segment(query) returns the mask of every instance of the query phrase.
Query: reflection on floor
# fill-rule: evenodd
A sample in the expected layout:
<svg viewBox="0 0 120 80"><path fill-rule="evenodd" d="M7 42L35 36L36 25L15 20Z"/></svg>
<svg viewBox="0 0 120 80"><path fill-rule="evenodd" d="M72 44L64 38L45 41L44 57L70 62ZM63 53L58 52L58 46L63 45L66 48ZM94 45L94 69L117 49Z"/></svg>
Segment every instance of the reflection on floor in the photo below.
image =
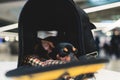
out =
<svg viewBox="0 0 120 80"><path fill-rule="evenodd" d="M105 53L104 50L101 50L99 54L100 57L104 58L108 58L109 59L109 63L107 63L105 68L109 70L120 72L120 59L116 59L115 55L111 55L110 57L110 55Z"/></svg>
<svg viewBox="0 0 120 80"><path fill-rule="evenodd" d="M120 72L120 59L115 59L117 60L110 60L110 62L106 65L106 69L114 71Z"/></svg>
<svg viewBox="0 0 120 80"><path fill-rule="evenodd" d="M18 57L18 55L12 55L8 53L0 53L0 61L17 61Z"/></svg>

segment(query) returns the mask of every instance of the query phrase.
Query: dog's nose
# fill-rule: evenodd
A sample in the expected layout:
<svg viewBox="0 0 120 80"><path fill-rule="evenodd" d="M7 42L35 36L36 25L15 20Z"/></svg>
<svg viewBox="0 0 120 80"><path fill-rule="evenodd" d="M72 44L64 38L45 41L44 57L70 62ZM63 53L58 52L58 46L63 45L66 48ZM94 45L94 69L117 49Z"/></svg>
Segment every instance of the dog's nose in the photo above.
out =
<svg viewBox="0 0 120 80"><path fill-rule="evenodd" d="M75 55L73 54L75 53L70 53L68 56L70 57L70 61L76 61L77 59Z"/></svg>

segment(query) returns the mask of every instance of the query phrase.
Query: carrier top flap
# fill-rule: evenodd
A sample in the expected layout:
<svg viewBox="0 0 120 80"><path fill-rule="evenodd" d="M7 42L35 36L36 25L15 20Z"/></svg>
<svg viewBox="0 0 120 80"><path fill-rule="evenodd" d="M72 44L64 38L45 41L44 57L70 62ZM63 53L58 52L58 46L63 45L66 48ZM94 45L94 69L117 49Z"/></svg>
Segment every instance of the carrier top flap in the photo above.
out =
<svg viewBox="0 0 120 80"><path fill-rule="evenodd" d="M19 20L18 26L19 34L19 56L18 65L22 65L22 62L24 55L28 54L33 53L35 44L36 44L37 40L37 32L40 31L54 31L52 30L58 31L59 37L58 37L60 40L64 38L64 42L65 41L69 42L78 48L79 53L78 57L79 56L82 54L86 54L95 51L96 49L91 30L89 19L87 15L83 10L78 7L77 6L73 1L74 0L28 0L28 1L23 8L20 15Z"/></svg>

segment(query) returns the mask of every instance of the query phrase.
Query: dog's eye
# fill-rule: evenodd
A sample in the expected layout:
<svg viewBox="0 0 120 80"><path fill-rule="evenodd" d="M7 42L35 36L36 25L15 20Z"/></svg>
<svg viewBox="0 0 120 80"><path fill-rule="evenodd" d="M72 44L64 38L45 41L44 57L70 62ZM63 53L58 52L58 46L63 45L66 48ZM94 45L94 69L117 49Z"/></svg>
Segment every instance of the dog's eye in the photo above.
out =
<svg viewBox="0 0 120 80"><path fill-rule="evenodd" d="M73 49L72 47L73 51L77 51L77 50L74 46Z"/></svg>
<svg viewBox="0 0 120 80"><path fill-rule="evenodd" d="M68 49L67 48L63 48L63 51L68 52Z"/></svg>

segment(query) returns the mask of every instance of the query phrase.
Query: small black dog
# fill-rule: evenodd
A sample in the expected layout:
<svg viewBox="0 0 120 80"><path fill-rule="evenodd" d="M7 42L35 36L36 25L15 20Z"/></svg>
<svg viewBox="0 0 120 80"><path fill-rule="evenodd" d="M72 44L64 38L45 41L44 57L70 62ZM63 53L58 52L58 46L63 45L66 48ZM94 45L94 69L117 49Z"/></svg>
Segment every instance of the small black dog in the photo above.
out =
<svg viewBox="0 0 120 80"><path fill-rule="evenodd" d="M76 56L77 52L78 52L77 48L76 48L70 43L62 42L64 43L59 43L56 48L57 48L57 58L61 60L69 61L73 61L78 60Z"/></svg>

